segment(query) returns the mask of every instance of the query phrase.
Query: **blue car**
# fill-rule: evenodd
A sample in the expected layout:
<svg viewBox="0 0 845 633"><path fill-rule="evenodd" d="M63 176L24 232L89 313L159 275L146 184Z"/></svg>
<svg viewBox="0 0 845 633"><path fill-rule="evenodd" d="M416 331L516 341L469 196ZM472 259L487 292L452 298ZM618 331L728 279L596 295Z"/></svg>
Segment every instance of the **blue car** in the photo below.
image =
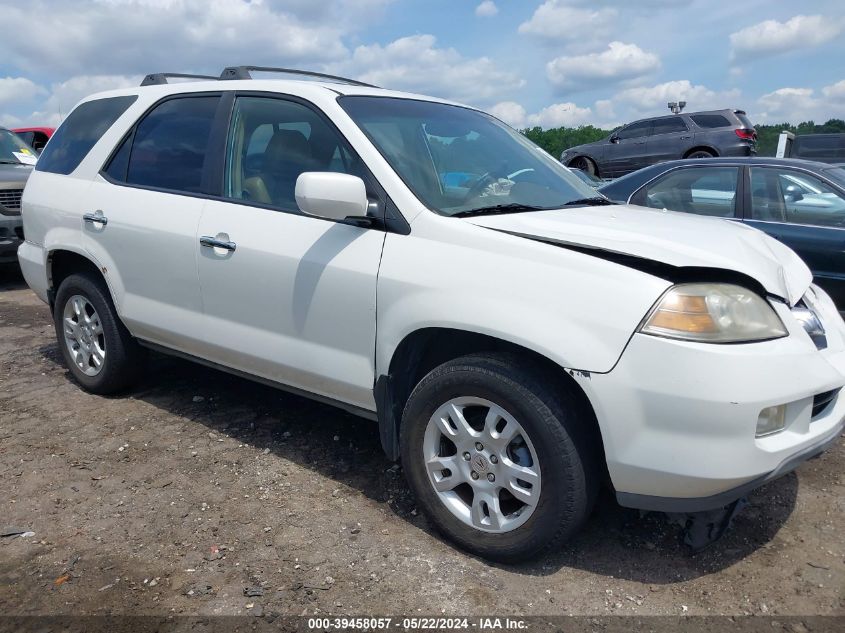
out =
<svg viewBox="0 0 845 633"><path fill-rule="evenodd" d="M802 257L814 274L815 282L829 293L841 311L845 311L845 168L829 164L802 160L749 157L701 159L670 161L644 168L597 189L612 201L728 219L754 226L788 245Z"/></svg>

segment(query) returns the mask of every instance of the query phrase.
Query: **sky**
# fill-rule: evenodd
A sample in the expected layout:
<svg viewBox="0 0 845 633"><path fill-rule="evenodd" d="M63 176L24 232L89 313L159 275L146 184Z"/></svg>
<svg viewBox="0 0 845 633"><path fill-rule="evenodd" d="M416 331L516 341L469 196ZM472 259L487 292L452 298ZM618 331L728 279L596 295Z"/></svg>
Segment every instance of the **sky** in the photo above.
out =
<svg viewBox="0 0 845 633"><path fill-rule="evenodd" d="M593 125L608 128L641 117L668 113L667 101L687 100L687 111L715 108L745 109L756 124L845 118L845 0L317 0L0 0L0 126L57 125L81 98L102 90L137 85L145 74L164 71L218 74L226 66L243 64L294 67L343 75L388 88L438 96L482 108L518 128Z"/></svg>

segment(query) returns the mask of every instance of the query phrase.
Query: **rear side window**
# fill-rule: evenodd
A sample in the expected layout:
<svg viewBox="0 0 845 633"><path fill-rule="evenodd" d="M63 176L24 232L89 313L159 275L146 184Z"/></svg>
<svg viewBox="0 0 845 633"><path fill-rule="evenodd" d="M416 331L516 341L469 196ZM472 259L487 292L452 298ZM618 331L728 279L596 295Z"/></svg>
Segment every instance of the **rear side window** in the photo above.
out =
<svg viewBox="0 0 845 633"><path fill-rule="evenodd" d="M100 138L114 123L136 100L137 95L106 98L87 102L74 109L54 134L38 160L35 170L66 175L72 173Z"/></svg>
<svg viewBox="0 0 845 633"><path fill-rule="evenodd" d="M129 184L168 190L197 193L202 191L202 176L219 96L172 98L159 104L138 123L133 135L124 139L105 171L112 179Z"/></svg>
<svg viewBox="0 0 845 633"><path fill-rule="evenodd" d="M686 125L681 117L669 117L665 118L654 120L652 135L683 132L687 131Z"/></svg>
<svg viewBox="0 0 845 633"><path fill-rule="evenodd" d="M699 127L707 129L727 127L731 127L732 125L728 118L722 115L714 114L702 114L700 115L690 115L691 120ZM751 127L749 123L748 127Z"/></svg>

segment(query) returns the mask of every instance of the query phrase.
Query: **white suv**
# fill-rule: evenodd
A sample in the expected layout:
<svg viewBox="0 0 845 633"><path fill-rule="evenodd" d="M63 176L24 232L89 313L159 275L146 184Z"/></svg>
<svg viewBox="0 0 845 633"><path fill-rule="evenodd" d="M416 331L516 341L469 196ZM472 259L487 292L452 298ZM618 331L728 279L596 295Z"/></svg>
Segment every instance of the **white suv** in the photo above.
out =
<svg viewBox="0 0 845 633"><path fill-rule="evenodd" d="M601 480L608 476L621 505L684 512L720 508L821 451L841 434L845 412L845 326L827 294L811 284L811 273L792 251L757 230L711 218L611 204L523 136L482 111L321 75L317 81L252 79L243 66L223 72L234 80L171 83L152 75L145 87L92 95L73 110L46 147L23 195L25 241L18 254L27 283L52 309L60 347L73 377L91 393L124 390L142 370L143 347L163 350L320 399L376 421L388 457L401 460L410 486L435 526L464 548L490 558L512 562L539 553L571 536L589 515Z"/></svg>

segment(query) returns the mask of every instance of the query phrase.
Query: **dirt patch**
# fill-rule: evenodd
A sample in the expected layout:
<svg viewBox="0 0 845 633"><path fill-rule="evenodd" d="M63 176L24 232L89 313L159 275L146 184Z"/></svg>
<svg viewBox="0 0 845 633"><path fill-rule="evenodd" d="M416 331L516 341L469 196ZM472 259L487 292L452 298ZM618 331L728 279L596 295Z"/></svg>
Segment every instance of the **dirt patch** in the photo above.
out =
<svg viewBox="0 0 845 633"><path fill-rule="evenodd" d="M843 443L754 494L726 537L703 553L691 557L679 543L679 529L655 513L644 517L619 507L606 493L583 533L559 552L523 566L495 566L456 550L436 536L416 508L398 467L383 457L374 424L329 407L169 357L153 356L146 382L124 397L104 398L86 394L71 382L60 360L48 311L11 269L0 271L0 526L33 531L31 536L0 537L0 612L7 614L104 613L212 615L252 613L427 614L842 614L845 582Z"/></svg>

